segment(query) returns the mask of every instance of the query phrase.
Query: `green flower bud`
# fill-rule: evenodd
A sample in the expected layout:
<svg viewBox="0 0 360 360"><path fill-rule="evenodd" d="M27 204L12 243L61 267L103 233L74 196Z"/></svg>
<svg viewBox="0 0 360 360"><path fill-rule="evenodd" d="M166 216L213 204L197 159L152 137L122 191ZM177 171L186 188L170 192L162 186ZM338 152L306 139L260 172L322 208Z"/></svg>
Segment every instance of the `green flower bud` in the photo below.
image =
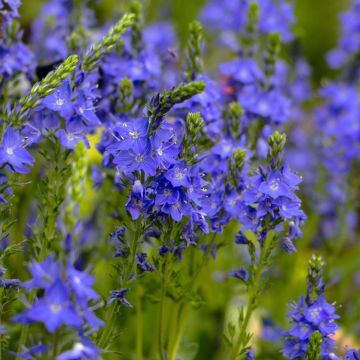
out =
<svg viewBox="0 0 360 360"><path fill-rule="evenodd" d="M244 149L236 148L238 149L234 149L232 153L233 161L234 159L235 168L241 171L245 164L245 162L247 151Z"/></svg>
<svg viewBox="0 0 360 360"><path fill-rule="evenodd" d="M186 72L186 79L189 81L193 80L195 77L203 71L203 65L201 57L201 46L203 38L203 30L201 25L198 21L194 21L189 25L189 29L190 33L187 45L187 60L188 64Z"/></svg>
<svg viewBox="0 0 360 360"><path fill-rule="evenodd" d="M189 134L191 137L195 137L198 133L203 125L204 121L200 113L188 113L186 121L187 130Z"/></svg>
<svg viewBox="0 0 360 360"><path fill-rule="evenodd" d="M195 95L200 93L204 91L205 87L205 83L202 81L196 81L186 84L177 86L172 89L168 90L154 96L150 103L148 107L148 115L150 118L150 122L154 122L155 120L164 116L168 112L169 112L174 105L181 103L189 99Z"/></svg>
<svg viewBox="0 0 360 360"><path fill-rule="evenodd" d="M321 360L322 356L321 355L322 335L319 331L315 331L310 338L310 339L306 354L306 360Z"/></svg>
<svg viewBox="0 0 360 360"><path fill-rule="evenodd" d="M133 25L135 17L134 14L125 14L119 22L115 26L110 29L103 39L93 45L91 50L87 53L84 59L82 66L84 70L88 71L92 71L96 66L99 59L110 52L119 42L119 37L125 33L127 29Z"/></svg>

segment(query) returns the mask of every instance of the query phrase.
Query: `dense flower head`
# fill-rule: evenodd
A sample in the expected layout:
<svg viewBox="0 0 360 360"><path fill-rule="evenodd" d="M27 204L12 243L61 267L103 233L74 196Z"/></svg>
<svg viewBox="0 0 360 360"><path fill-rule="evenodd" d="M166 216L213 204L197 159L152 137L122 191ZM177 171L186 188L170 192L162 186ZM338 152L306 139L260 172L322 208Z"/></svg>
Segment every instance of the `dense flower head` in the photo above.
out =
<svg viewBox="0 0 360 360"><path fill-rule="evenodd" d="M98 294L92 289L93 279L91 276L82 271L77 270L71 263L67 264L66 269L62 268L60 261L56 261L53 254L47 257L43 262L34 262L29 268L33 278L22 285L28 290L39 289L44 289L44 294L40 297L25 311L15 316L13 320L22 324L31 324L35 322L42 322L49 332L53 332L63 325L76 329L80 332L88 326L93 330L100 328L103 324L94 314L89 301L98 300Z"/></svg>
<svg viewBox="0 0 360 360"><path fill-rule="evenodd" d="M298 303L293 303L293 310L287 315L293 320L294 324L290 330L286 334L287 340L285 341L283 351L284 355L291 359L295 359L299 357L303 358L305 356L310 337L315 331L319 331L322 336L322 356L327 357L335 347L335 343L332 338L339 326L335 322L338 317L335 312L336 308L325 300L325 296L321 295L312 303L306 303L304 298L300 298Z"/></svg>
<svg viewBox="0 0 360 360"><path fill-rule="evenodd" d="M331 358L335 346L335 342L333 336L339 328L335 321L340 317L336 313L336 309L335 304L328 303L325 298L323 278L323 269L324 263L321 257L313 256L309 262L309 267L307 279L307 297L300 297L299 301L292 304L292 310L287 314L291 320L293 325L289 331L285 333L284 349L282 351L284 355L291 359L304 358L308 353L309 347L314 345L314 333L321 339L321 354L322 358Z"/></svg>

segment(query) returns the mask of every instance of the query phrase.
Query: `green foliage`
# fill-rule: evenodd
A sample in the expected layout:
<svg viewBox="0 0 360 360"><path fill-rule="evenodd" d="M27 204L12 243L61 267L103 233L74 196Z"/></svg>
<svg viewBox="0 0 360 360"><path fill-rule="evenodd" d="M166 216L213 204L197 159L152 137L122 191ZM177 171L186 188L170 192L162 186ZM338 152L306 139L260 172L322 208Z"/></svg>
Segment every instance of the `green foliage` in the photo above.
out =
<svg viewBox="0 0 360 360"><path fill-rule="evenodd" d="M267 43L267 50L265 54L264 63L265 61L265 73L268 78L269 78L273 75L275 71L275 67L277 59L281 50L281 37L279 33L273 33L269 35Z"/></svg>

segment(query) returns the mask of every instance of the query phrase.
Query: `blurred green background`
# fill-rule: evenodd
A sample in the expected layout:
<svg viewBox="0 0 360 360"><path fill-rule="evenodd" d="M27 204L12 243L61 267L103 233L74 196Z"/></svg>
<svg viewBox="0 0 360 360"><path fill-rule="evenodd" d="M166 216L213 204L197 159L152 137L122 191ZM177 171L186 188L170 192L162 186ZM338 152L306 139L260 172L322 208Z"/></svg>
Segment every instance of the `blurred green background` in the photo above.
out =
<svg viewBox="0 0 360 360"><path fill-rule="evenodd" d="M330 74L328 69L324 60L324 54L336 44L339 25L337 18L338 13L347 7L349 0L294 0L296 14L299 20L296 30L301 39L301 45L303 51L314 70L314 79L319 82L325 76ZM148 21L159 18L172 20L176 25L179 36L183 41L186 35L188 23L196 17L198 11L206 0L144 0L144 4L147 9ZM126 0L100 0L94 2L99 18L104 21L109 20L129 1ZM24 27L28 26L32 19L37 15L44 0L23 0L22 13Z"/></svg>

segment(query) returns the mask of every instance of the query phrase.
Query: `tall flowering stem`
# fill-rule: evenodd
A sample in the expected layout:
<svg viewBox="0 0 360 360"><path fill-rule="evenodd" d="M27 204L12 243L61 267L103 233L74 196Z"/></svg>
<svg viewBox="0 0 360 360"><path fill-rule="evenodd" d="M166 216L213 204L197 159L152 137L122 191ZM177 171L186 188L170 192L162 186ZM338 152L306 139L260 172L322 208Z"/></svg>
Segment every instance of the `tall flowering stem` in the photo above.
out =
<svg viewBox="0 0 360 360"><path fill-rule="evenodd" d="M248 330L248 327L254 311L255 311L259 303L260 297L264 287L264 279L261 278L271 264L271 255L278 241L278 234L273 232L268 235L260 249L260 256L258 260L255 259L255 245L249 243L249 250L252 261L250 268L250 274L249 281L247 286L248 298L247 306L245 312L241 311L239 319L240 321L240 326L237 338L233 345L231 355L231 359L234 360L241 358L249 348L252 335Z"/></svg>

